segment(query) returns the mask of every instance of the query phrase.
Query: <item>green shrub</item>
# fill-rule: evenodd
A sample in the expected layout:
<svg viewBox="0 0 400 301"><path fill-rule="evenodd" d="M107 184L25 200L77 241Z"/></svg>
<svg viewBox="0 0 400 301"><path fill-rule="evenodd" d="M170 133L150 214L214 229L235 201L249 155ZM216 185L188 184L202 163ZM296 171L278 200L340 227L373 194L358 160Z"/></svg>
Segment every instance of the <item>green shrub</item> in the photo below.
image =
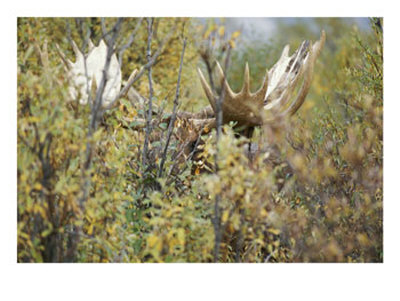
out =
<svg viewBox="0 0 400 301"><path fill-rule="evenodd" d="M244 151L250 141L245 137L238 138L231 125L225 125L217 147L215 131L204 135L199 159L207 164L209 172L199 172L200 163L191 161L177 164L173 154L180 144L172 140L167 154L163 178L157 177L166 135L165 127L153 127L149 153L149 164L142 166L141 160L144 132L132 129L134 122L144 114L143 108L123 97L119 105L105 114L101 125L90 138L89 133L90 108L69 103L66 76L55 50L55 42L72 57L65 34L66 27L77 44L82 43L86 29L90 29L96 43L100 39L102 27L100 18L72 19L18 18L18 262L25 262L298 262L383 262L383 90L382 19L371 19L371 31L363 32L339 19L319 19L315 21L327 31L328 42L315 68L314 82L308 98L299 113L288 120L256 130L251 143L258 146L258 151L250 155ZM212 32L225 42L215 45L240 44L237 33L227 38L222 28L213 23L201 28L194 19L156 18L155 22L154 51L173 28L171 37L153 68L154 90L154 103L167 112L172 108L182 45L182 35L188 36L181 86L180 109L200 108L206 103L194 70L199 61L198 42ZM234 88L240 87L245 60L249 60L254 86L258 86L265 71L280 56L281 40L274 45L262 42L233 49L230 76ZM124 54L122 71L125 79L132 70L146 64L147 27L144 20L133 45ZM116 44L123 45L137 23L138 19L126 19ZM314 36L308 24L295 24L291 27L310 36L293 38L293 46L303 38ZM136 90L148 97L148 77L143 76L135 85ZM46 39L49 46L49 62L47 66L40 54ZM85 168L88 144L94 147L90 168ZM86 183L90 185L87 201L80 203ZM216 47L215 57L223 58L227 51ZM105 19L106 26L111 26L116 19ZM162 119L163 112L155 112L154 119ZM218 171L212 170L217 162Z"/></svg>

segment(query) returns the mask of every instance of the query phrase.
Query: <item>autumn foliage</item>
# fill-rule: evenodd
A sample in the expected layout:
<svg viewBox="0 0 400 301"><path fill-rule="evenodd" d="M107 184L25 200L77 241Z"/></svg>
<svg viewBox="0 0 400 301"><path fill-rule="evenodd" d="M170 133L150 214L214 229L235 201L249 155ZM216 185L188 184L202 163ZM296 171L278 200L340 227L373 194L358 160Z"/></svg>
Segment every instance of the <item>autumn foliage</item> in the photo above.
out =
<svg viewBox="0 0 400 301"><path fill-rule="evenodd" d="M93 135L88 135L91 109L68 100L68 81L55 47L56 42L72 60L71 38L82 46L88 33L97 45L104 31L111 28L117 19L83 18L18 18L18 167L18 262L378 262L383 260L383 19L370 19L370 28L362 31L344 19L315 19L313 24L327 32L327 42L315 67L312 88L305 103L296 115L256 129L251 138L237 135L233 123L225 124L217 144L215 130L204 132L191 160L179 160L180 139L172 139L168 146L161 178L159 171L168 128L165 116L172 111L182 50L183 40L188 39L183 61L178 110L196 112L208 104L196 74L197 66L213 77L216 58L222 61L231 53L228 77L234 89L240 87L245 63L249 62L254 89L261 83L266 67L270 68L277 59L284 44L290 43L293 50L304 39L316 40L318 36L307 23L282 24L275 40L246 42L238 32L227 32L223 20L201 20L186 18L157 18L153 19L151 49L153 54L161 51L152 69L154 112L148 153L143 154L145 130L137 128L138 120L146 118L147 103L136 103L126 95L117 106L106 112ZM116 47L125 46L137 25L133 44L122 53L122 77L126 79L135 68L139 69L147 63L148 19L124 18ZM149 96L149 82L146 72L132 87L147 100ZM174 132L186 121L177 117ZM93 150L89 166L86 159L89 145ZM42 52L47 42L49 57L44 57ZM82 197L85 185L89 185L87 198ZM214 78L213 89L221 89Z"/></svg>

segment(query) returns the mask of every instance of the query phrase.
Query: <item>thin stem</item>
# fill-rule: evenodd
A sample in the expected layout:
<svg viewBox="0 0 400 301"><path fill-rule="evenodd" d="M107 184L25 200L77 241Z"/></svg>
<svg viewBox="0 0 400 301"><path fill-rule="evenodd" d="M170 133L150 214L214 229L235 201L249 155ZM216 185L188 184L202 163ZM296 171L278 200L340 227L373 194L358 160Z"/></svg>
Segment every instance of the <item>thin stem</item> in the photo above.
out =
<svg viewBox="0 0 400 301"><path fill-rule="evenodd" d="M241 260L240 256L240 252L242 248L243 242L243 226L245 221L244 216L244 210L242 207L239 211L240 219L240 224L238 232L238 236L236 244L235 257L235 262L240 262Z"/></svg>
<svg viewBox="0 0 400 301"><path fill-rule="evenodd" d="M178 103L180 91L180 87L181 75L183 63L183 60L187 41L185 37L183 44L183 47L181 55L180 65L179 68L177 85L175 98L174 100L172 117L171 117L168 128L166 144L165 145L159 170L158 177L162 176L163 169L167 154L167 152L171 136L174 128L174 124L176 119Z"/></svg>
<svg viewBox="0 0 400 301"><path fill-rule="evenodd" d="M221 195L217 194L215 199L214 208L214 215L212 220L214 228L215 237L214 244L214 262L218 261L220 245L222 237L221 224L221 210L220 205L221 199ZM222 106L226 91L224 84L220 95L216 102L216 152L214 156L215 166L215 173L218 174L219 170L218 160L219 146L219 142L221 134L223 117ZM226 77L229 65L231 48L228 46L227 55L225 61L225 75Z"/></svg>
<svg viewBox="0 0 400 301"><path fill-rule="evenodd" d="M138 31L140 27L143 20L143 18L140 18L133 31L129 37L128 40L128 42L122 46L118 54L119 54L119 61L120 67L122 64L122 58L125 51L128 48L132 45L135 39L137 31Z"/></svg>
<svg viewBox="0 0 400 301"><path fill-rule="evenodd" d="M153 20L152 18L147 18L148 28L147 26L148 31L147 55L148 64L147 65L148 75L149 87L149 91L148 110L146 118L146 124L145 139L143 148L142 159L142 167L145 168L147 162L147 158L149 139L151 131L152 106L153 89L152 80L152 72L151 68L152 64L151 63L152 59L151 54L152 29Z"/></svg>
<svg viewBox="0 0 400 301"><path fill-rule="evenodd" d="M157 62L157 59L160 55L165 45L170 39L172 35L175 31L176 30L176 26L174 26L164 39L162 41L159 47L155 53L153 55L150 60L148 58L148 62L143 66L135 77L134 81L132 82L134 83L141 78L146 70L147 70Z"/></svg>

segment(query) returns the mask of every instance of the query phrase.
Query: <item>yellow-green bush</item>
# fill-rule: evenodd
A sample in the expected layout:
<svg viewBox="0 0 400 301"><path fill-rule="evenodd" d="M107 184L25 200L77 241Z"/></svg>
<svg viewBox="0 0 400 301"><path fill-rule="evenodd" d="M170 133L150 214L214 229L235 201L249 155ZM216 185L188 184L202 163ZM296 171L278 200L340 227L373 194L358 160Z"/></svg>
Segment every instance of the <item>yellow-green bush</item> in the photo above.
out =
<svg viewBox="0 0 400 301"><path fill-rule="evenodd" d="M92 137L88 136L90 109L67 101L68 97L65 73L55 51L55 42L73 58L67 39L68 34L81 45L88 27L95 42L99 41L102 31L100 18L71 19L19 18L18 26L18 262L27 262L278 262L383 262L383 256L383 191L383 91L382 20L371 19L371 31L362 32L339 19L319 19L314 21L328 32L328 41L316 66L313 85L307 100L298 114L273 126L257 129L250 142L258 145L258 151L250 155L243 150L248 147L248 138L237 138L231 125L225 125L217 146L214 132L205 134L200 156L202 161L207 161L211 171L200 174L191 161L177 166L173 154L179 144L171 141L162 179L157 176L166 134L162 127L154 127L153 135L160 137L150 143L152 159L145 167L141 165L144 132L132 130L125 117L134 120L145 113L126 99L121 99L121 105L107 112L101 124ZM197 65L203 68L203 60L199 60L201 40L212 32L224 42L216 45L235 45L241 42L238 33L226 37L223 25L207 24L202 27L193 19L156 18L154 25L157 29L152 46L153 53L171 31L171 37L153 68L154 102L170 112L174 100L183 36L188 37L181 82L181 107L190 110L206 103L194 70ZM233 47L230 77L234 87L240 87L245 60L249 60L255 89L266 70L278 57L282 46L279 41L274 45L259 42L245 47L240 51ZM143 19L133 46L124 53L122 71L126 79L132 70L146 64L147 24ZM124 44L139 20L125 19L116 45ZM314 37L306 25L294 24L292 28L309 35L289 41L296 47L300 39ZM47 39L49 47L49 64L45 69L39 53ZM139 92L148 97L147 75L133 85ZM94 148L89 170L84 168L88 144ZM83 186L88 178L90 186L88 199L81 205ZM226 51L217 47L213 56L221 58ZM115 22L114 18L104 20L109 28ZM217 162L218 171L212 170Z"/></svg>

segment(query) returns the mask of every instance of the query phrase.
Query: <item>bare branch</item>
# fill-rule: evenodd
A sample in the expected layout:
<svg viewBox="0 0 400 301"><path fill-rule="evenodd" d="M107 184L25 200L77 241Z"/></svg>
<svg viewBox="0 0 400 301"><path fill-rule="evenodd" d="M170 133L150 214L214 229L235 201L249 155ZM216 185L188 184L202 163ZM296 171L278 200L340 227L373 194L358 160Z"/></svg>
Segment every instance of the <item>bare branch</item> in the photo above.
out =
<svg viewBox="0 0 400 301"><path fill-rule="evenodd" d="M119 54L119 64L122 65L122 58L124 53L126 49L130 47L134 41L136 34L140 27L143 20L143 18L140 18L134 29L128 39L128 42L122 46L118 54Z"/></svg>
<svg viewBox="0 0 400 301"><path fill-rule="evenodd" d="M123 21L123 19L119 18L113 28L113 34L111 38L107 49L107 53L105 65L103 70L103 74L97 90L96 97L92 112L91 125L91 129L95 130L97 126L98 116L100 109L102 106L104 89L108 80L107 75L108 70L110 66L111 58L114 52L114 46Z"/></svg>
<svg viewBox="0 0 400 301"><path fill-rule="evenodd" d="M108 110L112 108L117 106L117 100L125 96L128 92L130 88L135 80L136 75L138 71L135 68L131 74L127 82L124 87L115 98L111 101L109 105L104 108L104 110Z"/></svg>
<svg viewBox="0 0 400 301"><path fill-rule="evenodd" d="M152 59L151 56L151 50L152 30L153 18L148 18L147 20L148 26L147 28L148 30L147 56L148 64L147 64L149 87L149 91L148 110L146 118L146 124L145 139L143 148L142 159L142 167L145 168L147 157L149 140L151 129L152 106L153 87L152 85L152 81L151 64L150 63Z"/></svg>
<svg viewBox="0 0 400 301"><path fill-rule="evenodd" d="M139 79L141 78L145 71L149 69L149 67L152 67L156 62L157 64L157 59L160 55L161 54L163 49L167 42L168 42L175 31L176 29L176 24L165 37L162 41L159 47L150 60L148 58L148 62L143 66L142 67L139 72L136 76L134 81L132 82L134 83Z"/></svg>
<svg viewBox="0 0 400 301"><path fill-rule="evenodd" d="M183 61L186 45L186 38L185 38L183 43L183 47L181 55L181 59L179 68L177 85L175 98L174 100L173 111L172 116L169 123L167 135L167 139L161 161L159 170L158 177L162 177L163 167L166 159L167 153L168 148L171 136L173 131L174 125L176 118L178 103L180 88L181 75L183 63Z"/></svg>
<svg viewBox="0 0 400 301"><path fill-rule="evenodd" d="M221 195L217 194L215 199L214 208L214 215L212 221L214 228L215 237L214 242L214 262L218 262L219 253L220 245L222 237L221 220L221 209L219 204L221 200ZM217 99L216 104L216 152L214 156L215 166L215 173L218 173L219 169L218 163L218 159L219 139L221 135L221 128L223 120L223 114L222 107L225 94L230 91L226 91L228 85L223 85L223 87L219 98ZM232 47L228 46L227 55L225 61L225 74L227 74L229 66L230 58L231 48ZM222 80L226 81L224 78Z"/></svg>

